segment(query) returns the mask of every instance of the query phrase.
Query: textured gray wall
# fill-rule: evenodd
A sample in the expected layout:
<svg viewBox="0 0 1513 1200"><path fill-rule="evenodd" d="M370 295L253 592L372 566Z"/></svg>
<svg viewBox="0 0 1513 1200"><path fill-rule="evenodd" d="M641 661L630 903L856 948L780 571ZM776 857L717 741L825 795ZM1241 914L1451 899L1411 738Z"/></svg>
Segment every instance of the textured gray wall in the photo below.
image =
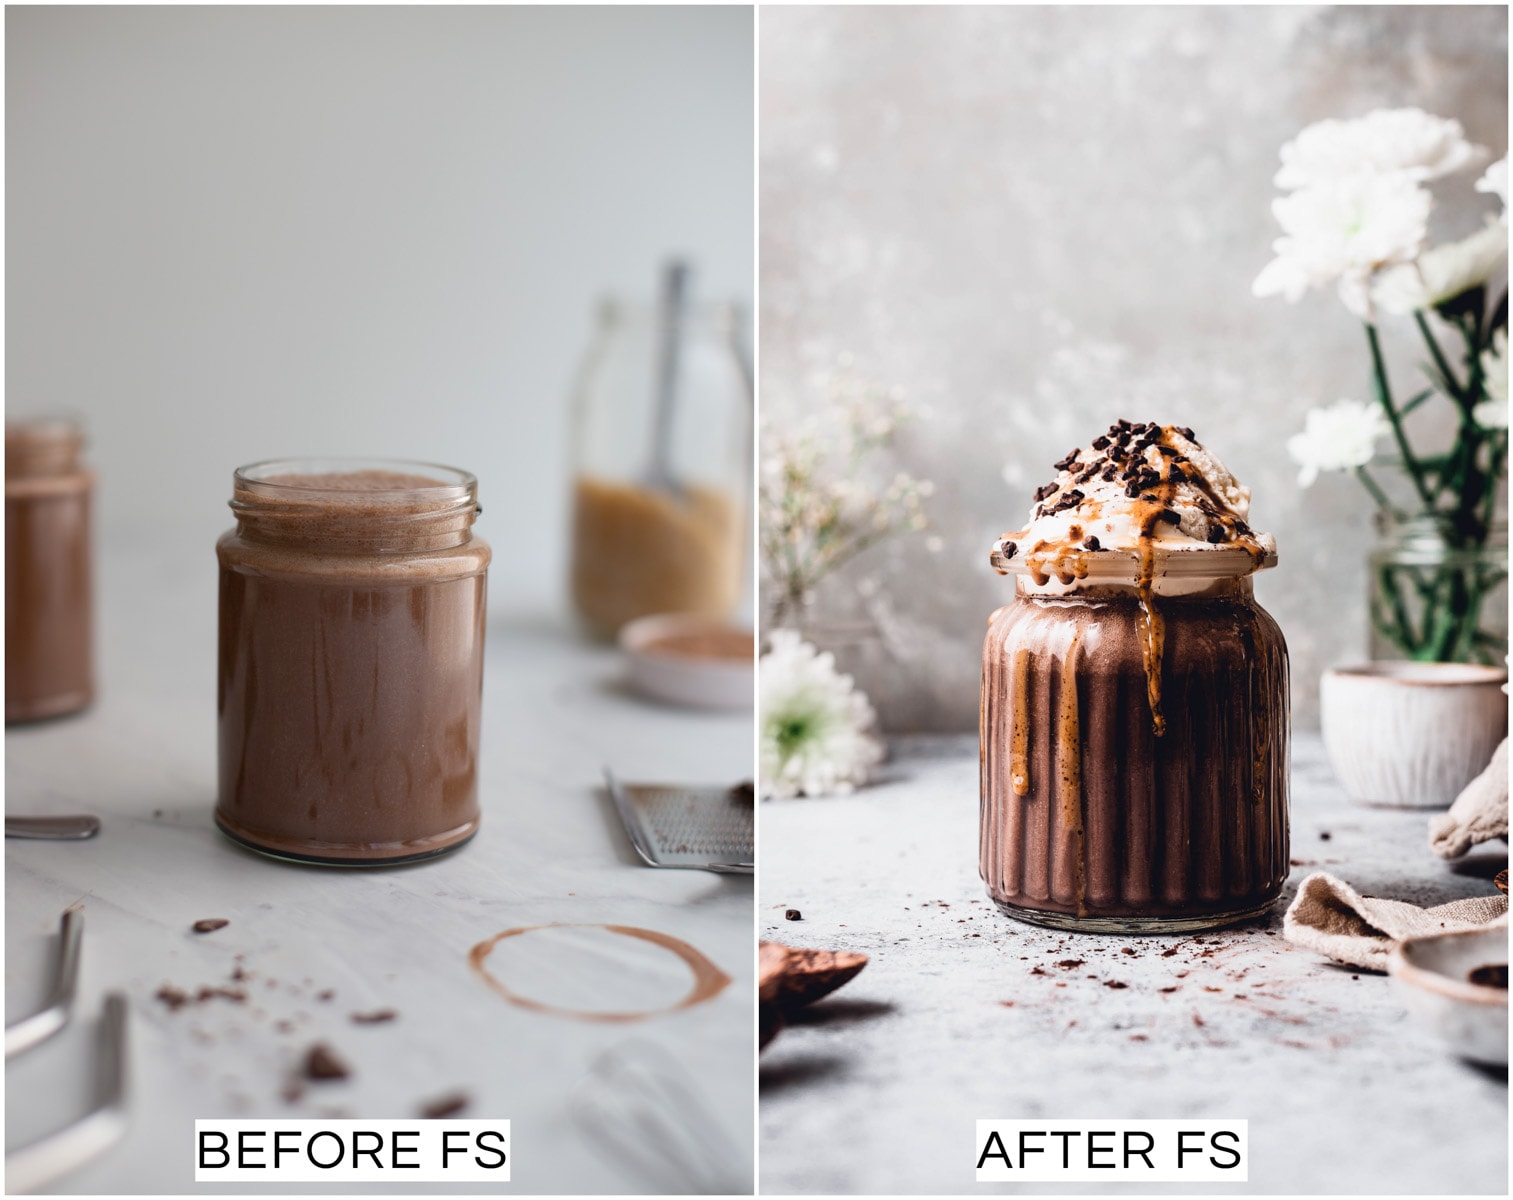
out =
<svg viewBox="0 0 1513 1200"><path fill-rule="evenodd" d="M1369 395L1362 329L1331 294L1314 294L1295 307L1248 293L1277 233L1269 208L1279 146L1309 121L1410 104L1462 120L1470 136L1502 155L1507 141L1507 10L1495 8L766 8L760 17L761 365L764 422L780 430L816 398L815 376L849 352L859 373L899 388L924 413L893 450L899 466L937 483L929 508L940 547L917 535L871 551L820 588L812 614L894 731L976 727L978 654L986 617L1011 589L986 566L991 539L1023 521L1032 488L1052 475L1048 464L1119 416L1189 424L1255 492L1253 524L1277 534L1282 564L1258 583L1259 597L1284 626L1293 656L1295 721L1316 725L1318 672L1331 662L1366 652L1364 551L1371 536L1370 503L1352 479L1329 475L1303 494L1284 446L1310 405ZM1461 237L1496 207L1470 190L1475 171L1440 183L1442 233ZM1383 335L1405 387L1418 353L1409 328L1395 322Z"/></svg>

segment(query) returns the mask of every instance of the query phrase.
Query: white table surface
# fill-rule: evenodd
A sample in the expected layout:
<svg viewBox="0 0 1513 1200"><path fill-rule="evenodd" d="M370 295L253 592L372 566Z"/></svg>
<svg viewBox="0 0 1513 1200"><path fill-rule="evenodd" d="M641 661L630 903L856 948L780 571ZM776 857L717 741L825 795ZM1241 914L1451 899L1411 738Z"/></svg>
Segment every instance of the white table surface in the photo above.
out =
<svg viewBox="0 0 1513 1200"><path fill-rule="evenodd" d="M898 741L879 783L848 797L764 802L758 811L761 864L759 919L763 937L799 946L860 951L872 957L861 975L779 1034L761 1057L760 1156L763 1193L950 1193L1067 1188L975 1184L975 1118L1247 1118L1251 1161L1249 1184L1197 1189L1251 1193L1508 1194L1507 1081L1454 1060L1409 1016L1389 977L1334 966L1281 939L1281 913L1306 874L1327 869L1365 892L1427 904L1494 892L1489 880L1455 872L1427 851L1425 813L1364 809L1350 804L1334 782L1317 736L1300 736L1293 746L1292 877L1270 919L1198 937L1124 937L1060 933L1011 920L992 906L977 875L978 765L976 738ZM1182 1184L1102 1189L1180 1193ZM1087 965L1069 971L1054 964L1073 958Z"/></svg>
<svg viewBox="0 0 1513 1200"><path fill-rule="evenodd" d="M733 1186L749 1191L752 1169L754 1011L751 878L641 867L600 786L600 766L612 764L624 779L729 784L751 777L751 716L686 713L635 700L621 689L615 652L582 644L562 623L492 621L488 633L481 760L482 831L459 853L410 868L342 870L286 865L237 848L214 829L215 568L211 547L189 560L144 544L104 557L99 585L100 701L86 715L42 725L6 730L6 809L11 814L89 811L103 818L103 832L89 843L6 842L6 1020L38 1006L62 908L82 900L86 919L78 1016L68 1031L7 1065L6 1144L19 1145L81 1113L90 1094L89 1053L104 991L123 988L131 1003L132 1123L123 1143L54 1185L61 1192L166 1193L257 1190L192 1183L192 1121L197 1117L303 1116L414 1117L421 1103L458 1088L474 1098L464 1117L509 1117L515 1155L509 1191L571 1193L679 1190L678 1175L639 1168L598 1145L572 1117L568 1100L600 1051L635 1038L658 1044L691 1073L706 1109L731 1138ZM690 942L735 980L717 999L679 1012L623 1026L534 1013L508 1004L468 967L469 948L507 927L554 922L617 923L653 929ZM506 966L531 967L533 995L548 1001L643 1009L682 997L690 976L679 960L646 944L590 932L573 945L517 939L494 954ZM279 1099L289 1069L314 1040L327 1040L354 1069L350 1081L311 1085L296 1106ZM152 996L165 982L191 990L225 983L239 953L254 976L246 1005L217 1000L172 1013ZM349 1014L384 1007L400 1013L394 1023L357 1027ZM205 916L230 919L225 930L195 936L190 923ZM416 1190L364 1184L356 1191Z"/></svg>

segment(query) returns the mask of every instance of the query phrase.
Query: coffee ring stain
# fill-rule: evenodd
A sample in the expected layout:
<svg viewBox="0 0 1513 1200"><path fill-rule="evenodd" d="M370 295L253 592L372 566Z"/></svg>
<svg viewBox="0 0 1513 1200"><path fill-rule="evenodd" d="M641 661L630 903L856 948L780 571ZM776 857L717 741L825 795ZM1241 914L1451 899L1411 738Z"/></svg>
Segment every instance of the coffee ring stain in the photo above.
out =
<svg viewBox="0 0 1513 1200"><path fill-rule="evenodd" d="M473 946L469 953L469 963L489 986L510 1003L531 1011L583 1020L616 1023L643 1020L688 1008L712 999L731 983L732 979L692 945L669 935L638 927L610 924L554 922L545 924L514 927L501 932ZM499 942L534 931L554 928L599 928L615 934L648 942L671 952L684 961L693 976L693 984L688 993L674 1004L661 1008L623 1012L585 1010L560 1007L535 1000L512 990L487 969L484 962Z"/></svg>

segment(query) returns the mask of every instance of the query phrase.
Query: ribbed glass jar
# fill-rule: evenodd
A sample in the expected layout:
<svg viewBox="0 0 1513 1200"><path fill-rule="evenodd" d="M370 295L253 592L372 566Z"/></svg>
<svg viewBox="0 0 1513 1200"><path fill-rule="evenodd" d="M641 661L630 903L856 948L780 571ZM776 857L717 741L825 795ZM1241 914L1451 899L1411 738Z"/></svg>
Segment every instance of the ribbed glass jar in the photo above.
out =
<svg viewBox="0 0 1513 1200"><path fill-rule="evenodd" d="M1178 571L1141 586L1117 573L1071 581L1070 587L1019 575L1013 602L993 614L984 647L982 676L980 870L992 900L1009 915L1053 927L1102 932L1153 933L1206 929L1260 914L1275 900L1288 873L1288 661L1281 629L1254 600L1248 555L1189 550Z"/></svg>

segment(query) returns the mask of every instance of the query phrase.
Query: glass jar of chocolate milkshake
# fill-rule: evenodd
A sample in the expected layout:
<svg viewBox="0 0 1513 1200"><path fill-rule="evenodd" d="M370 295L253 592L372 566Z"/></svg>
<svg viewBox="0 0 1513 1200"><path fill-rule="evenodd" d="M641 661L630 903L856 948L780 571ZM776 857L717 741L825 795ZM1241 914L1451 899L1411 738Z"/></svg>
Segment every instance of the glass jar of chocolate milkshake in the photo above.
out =
<svg viewBox="0 0 1513 1200"><path fill-rule="evenodd" d="M93 663L91 525L93 474L82 464L83 433L75 423L57 417L7 421L5 455L6 538L5 549L6 645L5 692L7 724L71 714L87 706L93 698Z"/></svg>
<svg viewBox="0 0 1513 1200"><path fill-rule="evenodd" d="M982 658L980 870L990 895L1006 914L1066 929L1133 933L1199 930L1261 914L1276 898L1288 873L1289 665L1281 630L1253 598L1252 575L1276 563L1275 542L1246 525L1250 494L1185 429L1123 422L1057 464L1058 478L1038 491L1029 527L999 539L990 558L998 571L1015 576L1016 596L992 616Z"/></svg>
<svg viewBox="0 0 1513 1200"><path fill-rule="evenodd" d="M302 861L352 865L405 862L435 856L465 843L478 828L477 769L489 546L471 533L478 510L476 479L464 471L423 463L339 460L284 460L243 467L235 473L231 505L238 523L217 542L220 571L218 696L219 764L218 826L235 841L272 855Z"/></svg>

